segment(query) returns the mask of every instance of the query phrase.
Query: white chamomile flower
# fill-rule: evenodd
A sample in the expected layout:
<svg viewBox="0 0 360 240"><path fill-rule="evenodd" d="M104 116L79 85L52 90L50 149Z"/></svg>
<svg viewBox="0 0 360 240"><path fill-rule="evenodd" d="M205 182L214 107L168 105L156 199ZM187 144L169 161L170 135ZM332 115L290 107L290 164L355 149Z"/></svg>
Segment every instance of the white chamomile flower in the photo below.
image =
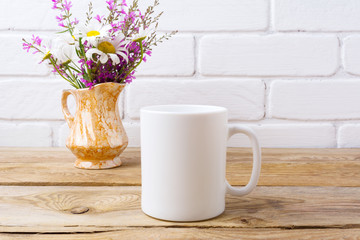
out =
<svg viewBox="0 0 360 240"><path fill-rule="evenodd" d="M83 42L87 41L93 46L95 46L97 41L101 39L109 36L109 31L111 28L111 26L109 25L104 25L104 26L99 23L91 23L86 26L81 27L80 26L78 30L82 37L83 41Z"/></svg>
<svg viewBox="0 0 360 240"><path fill-rule="evenodd" d="M99 60L103 64L105 64L109 59L109 57L112 61L113 65L119 64L120 62L119 55L123 58L128 62L128 52L125 46L124 47L125 44L121 35L119 35L114 39L106 38L96 43L95 48L93 48L89 49L86 53L86 57L90 59L91 57L93 60L93 55L96 54L100 56Z"/></svg>
<svg viewBox="0 0 360 240"><path fill-rule="evenodd" d="M74 60L75 55L76 57L75 48L75 42L71 36L67 37L69 38L59 37L54 40L52 44L52 49L49 51L53 54L52 55L56 61L57 64L61 64L68 63Z"/></svg>
<svg viewBox="0 0 360 240"><path fill-rule="evenodd" d="M132 37L132 41L137 42L139 42L145 40L148 35L149 37L149 34L154 30L152 29L145 29L141 28L138 33L133 36Z"/></svg>

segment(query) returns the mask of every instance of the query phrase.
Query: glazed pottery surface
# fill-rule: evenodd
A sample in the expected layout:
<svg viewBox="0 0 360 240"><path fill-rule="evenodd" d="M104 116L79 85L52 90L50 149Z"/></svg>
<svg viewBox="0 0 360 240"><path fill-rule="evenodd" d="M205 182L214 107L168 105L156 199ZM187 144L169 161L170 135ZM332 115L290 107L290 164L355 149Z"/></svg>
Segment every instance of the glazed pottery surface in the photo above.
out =
<svg viewBox="0 0 360 240"><path fill-rule="evenodd" d="M66 120L70 129L70 133L66 142L66 145L77 158L75 163L75 167L86 169L104 169L116 167L121 165L120 155L128 145L128 139L120 118L117 102L120 94L126 84L112 83L103 83L97 85L91 89L64 90L62 97L62 109ZM76 110L75 117L69 112L67 104L67 97L71 94L75 97L76 105Z"/></svg>

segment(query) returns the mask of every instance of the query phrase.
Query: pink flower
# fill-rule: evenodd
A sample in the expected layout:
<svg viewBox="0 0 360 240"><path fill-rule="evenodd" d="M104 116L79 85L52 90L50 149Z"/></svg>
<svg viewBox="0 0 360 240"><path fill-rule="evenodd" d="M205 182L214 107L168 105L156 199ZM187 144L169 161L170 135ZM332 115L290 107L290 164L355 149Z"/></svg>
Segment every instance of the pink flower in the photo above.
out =
<svg viewBox="0 0 360 240"><path fill-rule="evenodd" d="M98 15L95 17L93 18L99 21L99 23L101 23L101 22L104 17L104 15L102 16Z"/></svg>
<svg viewBox="0 0 360 240"><path fill-rule="evenodd" d="M56 21L58 22L62 22L63 20L63 16L61 13L60 16L56 16Z"/></svg>
<svg viewBox="0 0 360 240"><path fill-rule="evenodd" d="M53 4L52 10L53 9L58 9L58 8L57 4L59 3L58 0L52 0Z"/></svg>
<svg viewBox="0 0 360 240"><path fill-rule="evenodd" d="M76 17L73 22L70 24L75 25L76 25L80 22L79 21Z"/></svg>
<svg viewBox="0 0 360 240"><path fill-rule="evenodd" d="M29 52L31 48L31 44L25 43L23 43L23 49L27 51L28 52Z"/></svg>
<svg viewBox="0 0 360 240"><path fill-rule="evenodd" d="M63 7L64 5L64 9L67 9L65 10L70 11L70 9L72 6L72 2L71 1L67 2L67 0L64 0Z"/></svg>
<svg viewBox="0 0 360 240"><path fill-rule="evenodd" d="M109 0L105 2L109 5L109 10L114 10L115 8L114 1L113 0Z"/></svg>
<svg viewBox="0 0 360 240"><path fill-rule="evenodd" d="M34 45L35 44L39 46L41 46L42 39L38 36L36 36L32 35L32 40Z"/></svg>

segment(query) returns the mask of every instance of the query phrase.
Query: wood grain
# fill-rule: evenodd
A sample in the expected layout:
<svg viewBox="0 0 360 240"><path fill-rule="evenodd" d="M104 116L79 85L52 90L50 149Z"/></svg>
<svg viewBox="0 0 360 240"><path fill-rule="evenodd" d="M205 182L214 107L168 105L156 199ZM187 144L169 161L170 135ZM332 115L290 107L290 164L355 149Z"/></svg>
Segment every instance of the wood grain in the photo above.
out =
<svg viewBox="0 0 360 240"><path fill-rule="evenodd" d="M101 171L89 171L73 168L74 157L67 149L61 148L42 149L24 148L1 148L0 153L0 185L27 186L140 186L141 182L140 169L140 152L138 148L129 148L122 154L123 166L118 168ZM353 187L360 186L360 149L263 149L263 159L262 170L259 185L266 186L349 186ZM243 185L248 181L251 170L251 149L228 149L227 178L232 185Z"/></svg>
<svg viewBox="0 0 360 240"><path fill-rule="evenodd" d="M360 188L346 187L259 187L248 196L242 197L227 196L226 211L219 217L204 222L178 223L157 220L143 214L140 205L140 187L33 187L1 186L0 191L0 232L82 232L115 231L128 227L144 227L148 228L159 227L236 228L273 228L292 229L315 228L360 228ZM82 214L73 214L72 210L78 208L89 208Z"/></svg>
<svg viewBox="0 0 360 240"><path fill-rule="evenodd" d="M309 240L313 239L320 240L342 240L360 239L360 229L303 229L299 230L277 229L250 229L228 228L212 228L208 229L196 228L125 228L121 230L101 233L81 234L0 234L0 240L21 240L25 239L34 240L85 240L127 240L131 239L142 240L180 239L205 240L213 239L226 240L234 239L245 240L251 240L255 239L260 240L298 240L296 239Z"/></svg>

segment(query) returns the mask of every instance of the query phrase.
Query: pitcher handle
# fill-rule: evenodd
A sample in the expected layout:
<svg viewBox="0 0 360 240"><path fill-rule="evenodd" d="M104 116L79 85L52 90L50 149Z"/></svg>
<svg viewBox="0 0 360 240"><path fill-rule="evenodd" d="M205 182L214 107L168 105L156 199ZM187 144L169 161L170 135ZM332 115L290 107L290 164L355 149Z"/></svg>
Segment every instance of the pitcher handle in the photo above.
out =
<svg viewBox="0 0 360 240"><path fill-rule="evenodd" d="M62 94L62 101L61 99L62 107L62 111L69 127L70 127L70 129L74 122L74 118L71 114L68 108L67 100L69 95L72 94L71 90L64 90Z"/></svg>
<svg viewBox="0 0 360 240"><path fill-rule="evenodd" d="M231 126L233 127L229 127L229 132L228 134L229 138L235 134L240 133L247 135L250 138L252 146L253 152L253 164L252 173L250 179L250 180L246 186L238 188L231 186L226 180L227 192L228 193L232 195L239 196L243 196L248 194L254 189L257 184L260 175L261 167L261 148L258 140L253 130L247 127L243 126Z"/></svg>

